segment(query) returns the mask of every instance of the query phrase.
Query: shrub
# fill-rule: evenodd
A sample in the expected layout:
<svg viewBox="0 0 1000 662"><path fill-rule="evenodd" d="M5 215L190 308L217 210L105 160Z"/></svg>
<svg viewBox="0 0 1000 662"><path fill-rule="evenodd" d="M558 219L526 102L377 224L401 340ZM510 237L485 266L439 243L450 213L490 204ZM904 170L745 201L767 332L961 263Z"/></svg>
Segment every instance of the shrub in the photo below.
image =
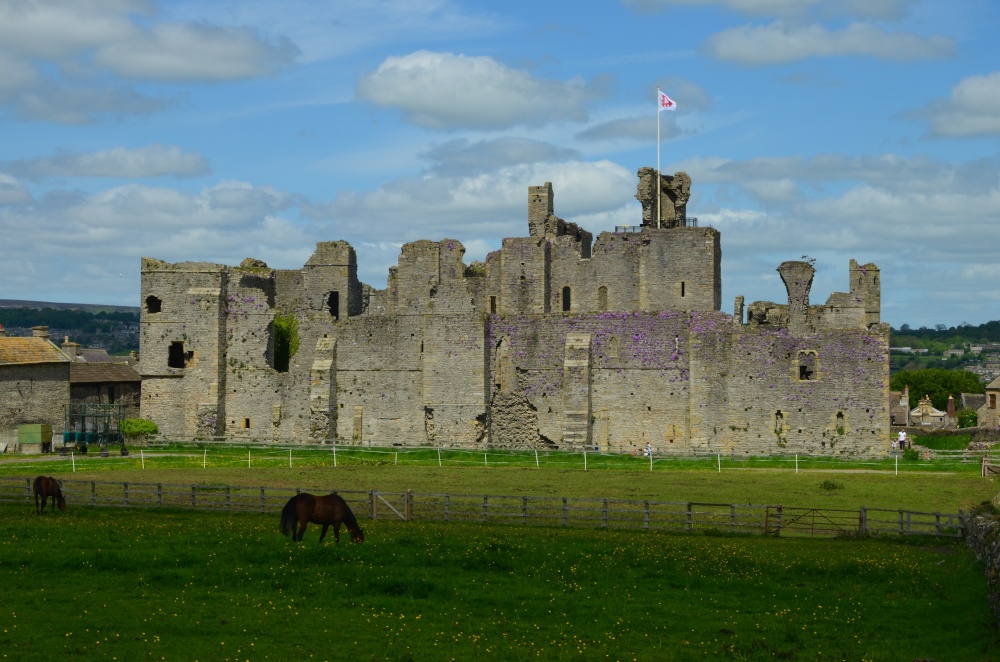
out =
<svg viewBox="0 0 1000 662"><path fill-rule="evenodd" d="M147 437L151 435L159 434L158 426L153 421L146 419L123 419L120 424L119 430L125 438L133 440Z"/></svg>
<svg viewBox="0 0 1000 662"><path fill-rule="evenodd" d="M843 484L833 480L828 479L823 481L820 485L821 488L827 491L839 490L844 488Z"/></svg>
<svg viewBox="0 0 1000 662"><path fill-rule="evenodd" d="M959 428L965 428L976 427L978 423L978 415L975 409L966 407L958 411L956 415Z"/></svg>

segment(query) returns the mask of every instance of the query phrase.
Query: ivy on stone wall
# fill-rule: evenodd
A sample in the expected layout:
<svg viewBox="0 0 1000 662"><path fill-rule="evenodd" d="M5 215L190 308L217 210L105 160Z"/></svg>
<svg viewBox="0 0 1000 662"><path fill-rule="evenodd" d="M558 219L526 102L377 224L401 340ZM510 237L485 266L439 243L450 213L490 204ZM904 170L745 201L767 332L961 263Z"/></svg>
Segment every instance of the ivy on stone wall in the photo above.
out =
<svg viewBox="0 0 1000 662"><path fill-rule="evenodd" d="M284 314L277 314L274 319L274 328L275 332L274 343L274 368L280 372L287 372L292 358L298 350L300 342L298 330L298 322L293 313Z"/></svg>

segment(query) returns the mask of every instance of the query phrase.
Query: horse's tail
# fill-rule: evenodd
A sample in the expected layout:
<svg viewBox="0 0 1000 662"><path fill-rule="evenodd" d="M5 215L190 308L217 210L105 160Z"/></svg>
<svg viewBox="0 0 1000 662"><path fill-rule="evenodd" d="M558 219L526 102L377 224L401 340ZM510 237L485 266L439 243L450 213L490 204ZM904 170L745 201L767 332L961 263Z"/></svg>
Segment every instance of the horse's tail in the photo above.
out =
<svg viewBox="0 0 1000 662"><path fill-rule="evenodd" d="M297 503L302 494L298 494L291 497L282 510L280 522L280 529L283 535L292 535L295 529L297 522Z"/></svg>

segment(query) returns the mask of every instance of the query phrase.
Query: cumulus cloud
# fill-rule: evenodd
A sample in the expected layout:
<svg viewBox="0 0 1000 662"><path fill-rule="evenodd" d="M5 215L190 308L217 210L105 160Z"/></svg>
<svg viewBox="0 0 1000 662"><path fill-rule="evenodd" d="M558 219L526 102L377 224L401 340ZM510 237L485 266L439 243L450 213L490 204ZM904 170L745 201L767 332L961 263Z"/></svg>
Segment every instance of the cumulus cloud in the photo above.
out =
<svg viewBox="0 0 1000 662"><path fill-rule="evenodd" d="M600 123L576 134L577 139L590 142L619 140L655 141L656 135L656 119L649 116L614 119ZM660 122L660 137L664 140L679 136L684 133L677 125L675 121Z"/></svg>
<svg viewBox="0 0 1000 662"><path fill-rule="evenodd" d="M224 27L197 22L162 22L146 0L81 0L77 2L20 2L5 0L0 3L0 104L7 104L23 118L70 124L93 122L100 117L149 113L161 109L167 102L136 90L133 86L153 82L221 81L268 75L290 65L297 57L297 49L287 38L266 39L250 28Z"/></svg>
<svg viewBox="0 0 1000 662"><path fill-rule="evenodd" d="M642 12L662 11L671 7L698 7L719 6L730 10L752 15L775 16L797 16L809 13L831 16L843 15L877 19L896 19L906 14L909 9L916 4L916 0L624 0L625 5Z"/></svg>
<svg viewBox="0 0 1000 662"><path fill-rule="evenodd" d="M3 169L19 177L27 179L39 179L49 177L98 177L121 178L149 178L166 176L181 177L190 177L208 174L209 165L202 155L196 152L185 152L178 146L151 145L133 149L121 147L89 153L60 150L52 155L29 160L12 161L2 165Z"/></svg>
<svg viewBox="0 0 1000 662"><path fill-rule="evenodd" d="M412 124L435 129L467 128L500 129L518 125L538 126L553 121L584 121L587 117L586 104L605 95L602 83L588 83L581 79L560 81L537 78L526 71L511 68L489 57L432 52L421 50L405 56L388 58L373 72L360 78L357 85L357 96L378 106L399 109Z"/></svg>
<svg viewBox="0 0 1000 662"><path fill-rule="evenodd" d="M1000 71L987 74L968 77L962 80L952 88L949 98L936 104L926 111L916 115L930 118L930 135L941 137L961 138L1000 135Z"/></svg>
<svg viewBox="0 0 1000 662"><path fill-rule="evenodd" d="M981 320L983 313L974 300L963 303L964 294L982 291L983 279L974 276L996 263L991 243L981 238L994 234L995 220L1000 214L1000 158L954 163L888 154L854 158L841 155L822 155L811 159L783 158L739 160L708 158L687 161L674 166L689 171L699 188L697 204L689 205L689 212L722 231L724 255L723 300L738 294L746 295L749 300L784 301L784 289L773 270L780 262L807 254L819 259L814 301L823 301L830 291L847 291L846 266L847 258L876 262L882 270L883 303L883 319L896 325L916 319L928 320L928 310L947 309L960 319ZM734 189L746 196L730 195Z"/></svg>
<svg viewBox="0 0 1000 662"><path fill-rule="evenodd" d="M0 206L7 205L18 205L27 204L32 201L32 196L22 184L14 178L0 173Z"/></svg>
<svg viewBox="0 0 1000 662"><path fill-rule="evenodd" d="M871 25L856 23L840 30L830 30L818 24L804 26L776 22L765 26L742 26L728 29L713 35L704 43L703 50L712 57L751 66L787 63L814 57L845 56L866 56L895 61L944 58L954 53L954 41L950 38L936 35L927 37L901 32L889 32Z"/></svg>
<svg viewBox="0 0 1000 662"><path fill-rule="evenodd" d="M271 74L293 63L299 51L288 39L280 39L271 44L249 29L187 24L156 25L150 30L136 31L127 38L104 45L97 50L94 61L127 78L160 81L211 81L230 80Z"/></svg>
<svg viewBox="0 0 1000 662"><path fill-rule="evenodd" d="M0 174L0 237L0 262L6 265L5 288L15 299L19 290L40 293L78 291L82 281L93 303L93 292L101 292L102 302L138 305L138 266L141 255L172 261L200 261L234 263L247 256L259 257L279 266L300 266L308 257L316 237L310 226L287 217L296 203L292 196L269 187L259 187L240 182L222 182L194 193L135 184L111 188L91 194L56 191L34 201L24 197L4 206L3 197L18 184ZM100 254L100 260L81 260L82 254ZM58 268L72 261L74 269Z"/></svg>
<svg viewBox="0 0 1000 662"><path fill-rule="evenodd" d="M457 175L489 171L525 163L546 163L569 160L578 160L581 155L577 150L559 147L547 142L523 138L502 138L472 142L465 138L461 138L432 146L417 156L433 162L432 170L442 174Z"/></svg>

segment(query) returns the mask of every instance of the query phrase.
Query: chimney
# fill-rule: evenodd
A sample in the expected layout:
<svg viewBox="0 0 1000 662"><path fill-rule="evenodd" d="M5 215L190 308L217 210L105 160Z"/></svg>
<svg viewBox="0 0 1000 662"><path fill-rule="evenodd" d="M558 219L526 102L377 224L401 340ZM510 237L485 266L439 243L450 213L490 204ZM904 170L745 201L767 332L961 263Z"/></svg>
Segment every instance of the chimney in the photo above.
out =
<svg viewBox="0 0 1000 662"><path fill-rule="evenodd" d="M42 338L49 339L49 326L36 326L32 328L32 337Z"/></svg>

